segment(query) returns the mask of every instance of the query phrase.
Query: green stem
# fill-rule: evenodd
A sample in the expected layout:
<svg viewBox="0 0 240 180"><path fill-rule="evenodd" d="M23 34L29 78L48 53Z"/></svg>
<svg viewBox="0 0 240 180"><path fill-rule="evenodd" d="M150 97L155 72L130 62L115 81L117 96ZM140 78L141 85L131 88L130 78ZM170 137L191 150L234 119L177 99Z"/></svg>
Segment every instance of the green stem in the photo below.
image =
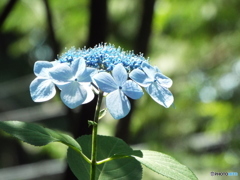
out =
<svg viewBox="0 0 240 180"><path fill-rule="evenodd" d="M90 180L95 180L96 165L98 164L96 164L97 160L96 162L97 146L97 132L98 124L99 114L100 110L103 97L103 93L104 92L100 91L98 97L98 99L95 112L94 116L94 120L95 124L93 125L92 136L92 148L91 159L90 176Z"/></svg>

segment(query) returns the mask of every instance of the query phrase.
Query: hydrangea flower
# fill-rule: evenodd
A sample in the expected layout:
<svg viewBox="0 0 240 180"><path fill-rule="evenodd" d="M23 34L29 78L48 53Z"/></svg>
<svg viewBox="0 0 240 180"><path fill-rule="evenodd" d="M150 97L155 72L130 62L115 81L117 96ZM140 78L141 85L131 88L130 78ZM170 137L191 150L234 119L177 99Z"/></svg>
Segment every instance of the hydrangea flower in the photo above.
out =
<svg viewBox="0 0 240 180"><path fill-rule="evenodd" d="M56 93L56 90L54 84L51 79L49 75L49 69L51 69L52 68L54 64L50 62L44 61L36 61L34 65L34 72L37 77L31 82L30 87L30 93L33 100L33 101L38 102L42 102L47 101L54 97Z"/></svg>
<svg viewBox="0 0 240 180"><path fill-rule="evenodd" d="M151 97L158 103L168 108L173 102L173 97L171 93L168 89L172 84L172 80L165 76L156 68L152 67L142 55L136 55L131 51L124 51L120 48L116 48L112 45L108 44L101 44L91 48L76 49L72 48L64 53L56 60L51 62L41 61L37 61L34 66L34 72L37 77L32 82L30 85L30 91L32 99L36 102L41 102L49 100L56 94L55 85L61 90L60 94L62 102L70 108L75 108L80 105L91 101L94 96L92 89L94 85L106 94L106 105L111 115L116 119L120 119L126 116L129 112L131 108L128 98L138 99L143 95L142 86Z"/></svg>
<svg viewBox="0 0 240 180"><path fill-rule="evenodd" d="M105 91L103 92L109 93L106 97L106 105L110 113L113 117L115 119L120 119L124 117L129 113L130 109L130 103L127 97L127 96L133 99L139 99L143 94L143 92L140 86L131 80L128 80L128 74L122 64L119 64L114 67L112 71L112 75L106 72L101 72L95 75L93 78L95 81L100 90Z"/></svg>
<svg viewBox="0 0 240 180"><path fill-rule="evenodd" d="M168 90L172 85L172 80L166 76L164 75L157 69L145 62L143 62L141 66L142 70L138 69L133 70L130 74L130 78L137 82L139 84L144 87L147 92L153 99L154 100L161 105L167 108L172 104L174 99L172 93Z"/></svg>
<svg viewBox="0 0 240 180"><path fill-rule="evenodd" d="M89 102L94 98L94 94L90 85L91 79L91 75L97 70L93 68L86 68L85 60L82 58L78 58L72 62L70 67L67 63L58 64L49 71L50 78L51 77L53 82L58 86L61 91L60 95L62 100L69 108L73 109L82 104L88 103Z"/></svg>

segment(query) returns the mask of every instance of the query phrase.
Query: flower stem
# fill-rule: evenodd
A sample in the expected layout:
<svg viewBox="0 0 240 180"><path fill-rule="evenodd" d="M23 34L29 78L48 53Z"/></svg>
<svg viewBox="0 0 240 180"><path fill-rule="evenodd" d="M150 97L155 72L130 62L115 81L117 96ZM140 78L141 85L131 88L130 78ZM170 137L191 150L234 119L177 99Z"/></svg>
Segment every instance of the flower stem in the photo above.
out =
<svg viewBox="0 0 240 180"><path fill-rule="evenodd" d="M96 164L97 160L96 162L97 146L97 134L98 122L100 110L103 97L103 93L101 90L98 95L98 99L95 112L94 116L94 120L95 124L93 125L92 136L92 146L91 159L90 176L90 180L95 180L96 165L98 164Z"/></svg>

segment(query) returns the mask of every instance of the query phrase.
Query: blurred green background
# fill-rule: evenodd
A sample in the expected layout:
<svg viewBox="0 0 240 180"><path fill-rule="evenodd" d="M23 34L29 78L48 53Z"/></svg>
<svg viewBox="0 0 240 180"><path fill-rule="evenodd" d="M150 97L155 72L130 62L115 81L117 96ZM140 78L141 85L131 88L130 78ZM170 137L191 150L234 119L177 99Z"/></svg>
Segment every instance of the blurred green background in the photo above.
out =
<svg viewBox="0 0 240 180"><path fill-rule="evenodd" d="M115 135L122 138L134 147L159 151L172 156L185 165L192 169L199 179L224 179L228 177L210 177L210 172L240 172L240 56L240 0L234 0L180 0L107 0L100 0L97 5L95 0L64 1L52 0L0 0L0 120L17 120L40 123L51 128L60 129L72 134L69 122L69 111L61 102L58 95L51 101L44 103L35 103L31 100L28 88L30 83L34 79L33 68L34 62L38 60L45 60L52 61L67 49L73 46L83 48L84 46L91 47L102 42L107 42L138 53L143 52L145 57L149 57L151 64L159 67L162 72L173 80L173 85L170 89L175 98L174 107L167 109L157 104L147 95L136 101L133 109L128 119L116 121L107 116L100 125L100 134ZM0 131L0 180L4 176L4 180L25 179L72 179L63 174L66 168L64 159L66 154L66 147L56 144L40 148L33 147L17 141ZM52 170L53 174L46 174L31 170L35 175L27 177L30 171L20 170L25 176L13 177L17 170L8 168L39 162L53 163ZM144 169L144 180L153 180L164 179L163 177ZM76 115L81 111L81 106L70 113ZM56 164L54 159L62 159ZM61 167L54 166L60 163ZM231 177L232 180L240 177Z"/></svg>

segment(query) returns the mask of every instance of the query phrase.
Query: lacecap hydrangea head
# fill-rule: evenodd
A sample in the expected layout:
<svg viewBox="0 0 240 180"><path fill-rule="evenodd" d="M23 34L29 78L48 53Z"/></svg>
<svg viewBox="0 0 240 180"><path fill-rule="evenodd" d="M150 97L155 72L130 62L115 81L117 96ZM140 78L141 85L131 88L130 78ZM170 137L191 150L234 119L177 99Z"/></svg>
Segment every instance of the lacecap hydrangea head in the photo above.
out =
<svg viewBox="0 0 240 180"><path fill-rule="evenodd" d="M154 101L167 108L170 107L173 102L173 96L168 89L172 84L172 80L161 73L159 69L150 65L148 60L141 55L136 55L132 52L123 51L120 47L116 49L113 45L107 44L101 44L91 48L85 49L87 48L80 49L72 48L63 54L56 60L51 62L43 61L37 61L34 65L34 72L37 77L30 83L30 93L34 102L42 102L47 101L54 97L56 93L56 87L60 89L60 93L61 99L65 105L72 109L89 102L94 98L94 94L93 87L106 93L106 107L114 119L120 119L124 117L129 113L131 106L128 98L138 99L144 95L142 88L151 96Z"/></svg>

